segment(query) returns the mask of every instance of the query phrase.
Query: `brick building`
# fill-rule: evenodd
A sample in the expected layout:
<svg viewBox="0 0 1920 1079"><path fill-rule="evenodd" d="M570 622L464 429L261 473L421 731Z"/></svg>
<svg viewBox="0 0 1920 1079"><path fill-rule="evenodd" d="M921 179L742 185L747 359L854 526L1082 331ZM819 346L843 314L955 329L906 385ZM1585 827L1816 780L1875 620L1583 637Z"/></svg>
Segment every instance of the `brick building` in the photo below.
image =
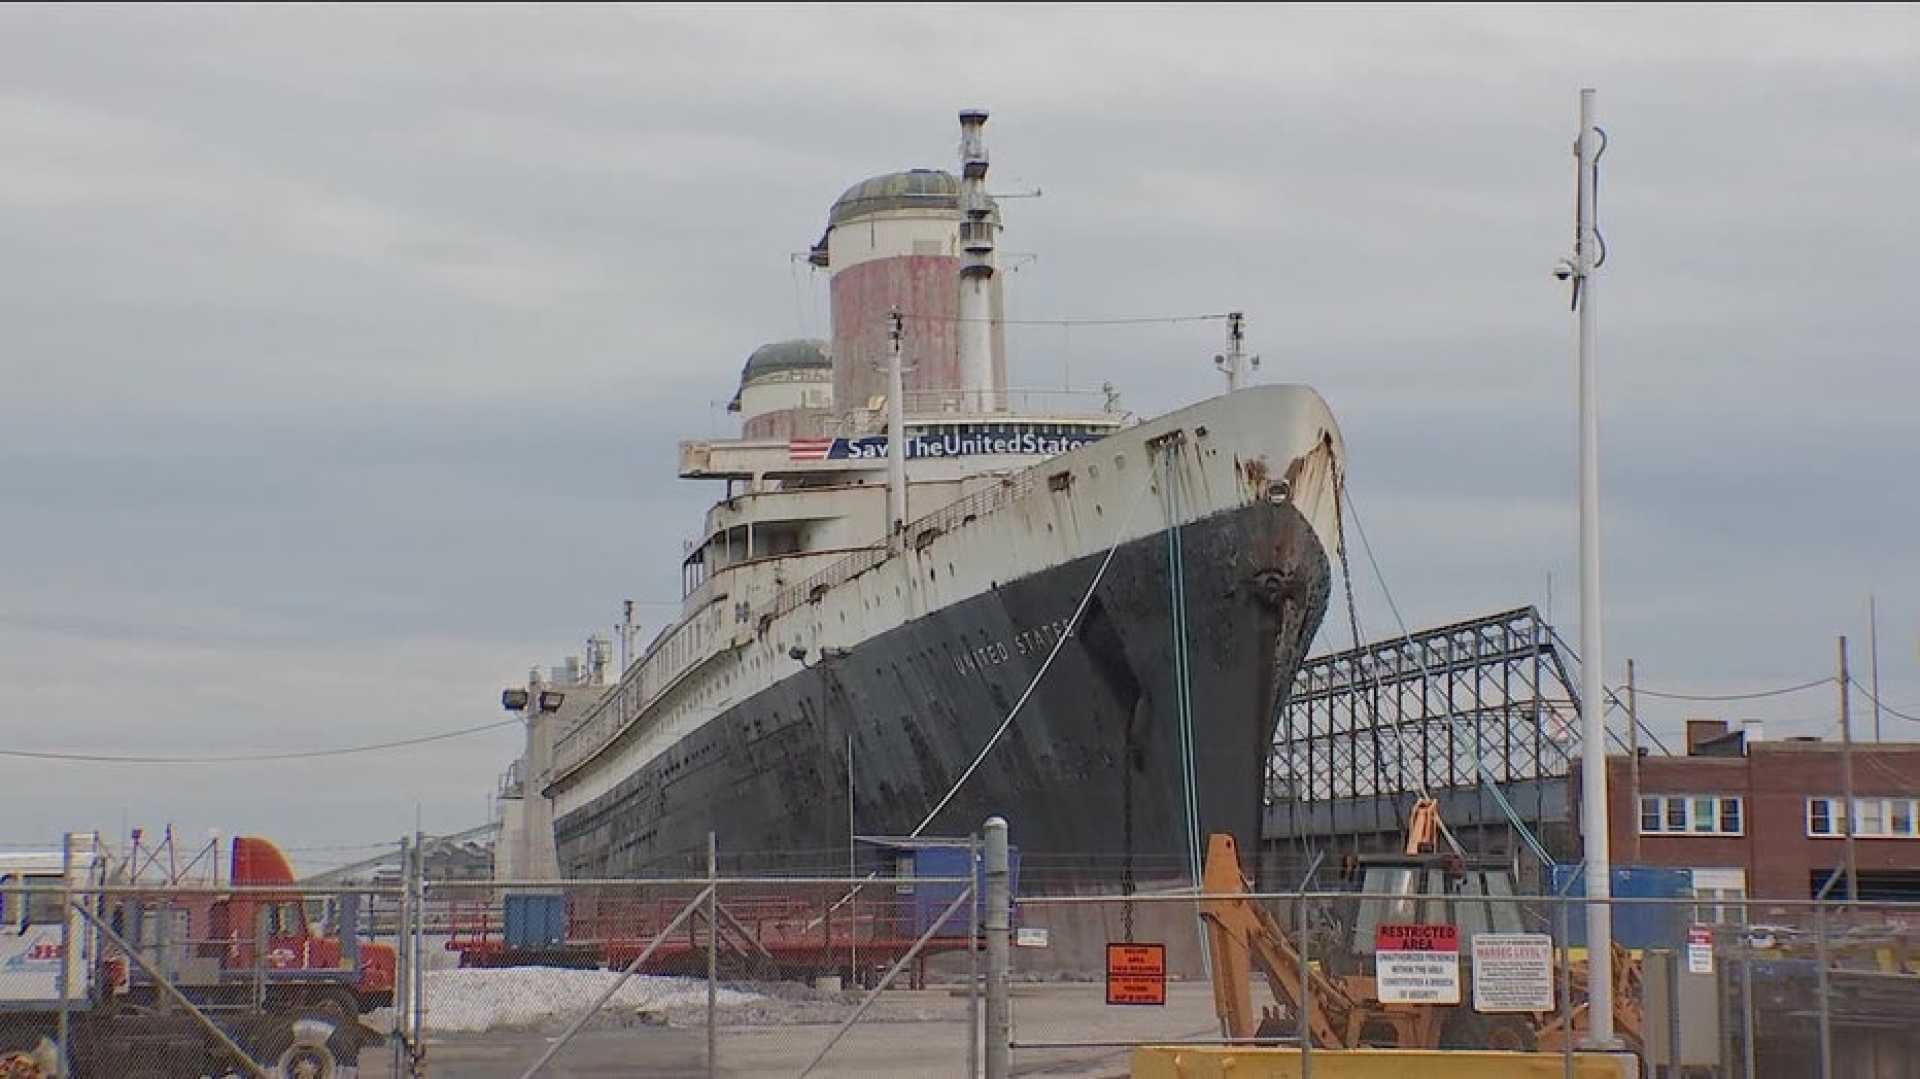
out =
<svg viewBox="0 0 1920 1079"><path fill-rule="evenodd" d="M1750 730L1730 731L1723 721L1689 720L1686 756L1641 756L1636 790L1626 755L1608 758L1612 862L1693 869L1696 894L1703 897L1810 898L1826 875L1845 864L1846 813L1840 743L1812 739L1756 740ZM1920 743L1856 743L1853 751L1855 844L1861 899L1920 900ZM1578 761L1570 778L1572 807L1581 805ZM1844 879L1828 895L1844 896Z"/></svg>

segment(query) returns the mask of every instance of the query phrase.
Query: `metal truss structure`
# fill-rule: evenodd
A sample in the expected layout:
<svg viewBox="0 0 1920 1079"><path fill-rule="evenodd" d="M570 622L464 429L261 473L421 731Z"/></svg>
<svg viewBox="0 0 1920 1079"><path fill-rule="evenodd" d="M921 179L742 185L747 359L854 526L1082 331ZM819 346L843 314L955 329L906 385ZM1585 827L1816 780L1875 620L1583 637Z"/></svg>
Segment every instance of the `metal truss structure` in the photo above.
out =
<svg viewBox="0 0 1920 1079"><path fill-rule="evenodd" d="M1540 785L1565 778L1581 747L1576 659L1531 606L1367 644L1360 648L1310 659L1301 667L1278 718L1267 792L1270 809L1301 807L1307 828L1287 827L1292 834L1348 830L1330 810L1323 826L1312 826L1315 805L1372 806L1371 818L1391 828L1396 807L1421 792L1438 795L1497 786L1503 790L1532 789L1532 816L1541 814ZM1342 815L1354 827L1360 822L1352 813Z"/></svg>

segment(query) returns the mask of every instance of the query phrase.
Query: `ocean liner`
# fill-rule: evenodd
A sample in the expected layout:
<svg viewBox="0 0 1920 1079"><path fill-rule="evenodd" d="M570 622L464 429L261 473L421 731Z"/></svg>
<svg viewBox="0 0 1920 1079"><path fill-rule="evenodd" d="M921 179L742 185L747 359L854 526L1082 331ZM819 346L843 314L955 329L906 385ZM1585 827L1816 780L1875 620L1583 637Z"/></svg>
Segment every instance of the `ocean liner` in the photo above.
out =
<svg viewBox="0 0 1920 1079"><path fill-rule="evenodd" d="M524 875L639 876L686 869L702 860L710 830L721 848L798 869L844 866L849 835L966 834L992 813L1006 817L1027 858L1184 876L1195 835L1228 830L1256 850L1275 710L1323 616L1337 542L1342 439L1323 399L1302 385L1248 385L1239 315L1228 316L1227 393L1147 421L1121 412L1116 396L1031 393L1007 388L998 205L986 192L985 112L962 112L960 173L916 168L856 183L834 203L810 261L831 274L832 341L780 341L752 352L730 408L742 419L739 439L681 443L678 475L726 485L684 556L682 612L613 676L604 643L572 680L588 692L509 691L509 706L554 713L520 765L525 807L516 823Z"/></svg>

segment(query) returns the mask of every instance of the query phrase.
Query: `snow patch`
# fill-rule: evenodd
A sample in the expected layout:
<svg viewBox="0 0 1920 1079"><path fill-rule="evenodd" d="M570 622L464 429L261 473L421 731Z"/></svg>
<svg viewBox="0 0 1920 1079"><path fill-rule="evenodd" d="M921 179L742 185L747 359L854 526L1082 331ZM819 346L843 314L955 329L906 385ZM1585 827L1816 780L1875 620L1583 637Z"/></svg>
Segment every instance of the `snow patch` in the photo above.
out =
<svg viewBox="0 0 1920 1079"><path fill-rule="evenodd" d="M436 1033L462 1033L562 1027L580 1015L621 976L616 971L518 967L514 968L429 970L426 975L425 1031ZM704 979L636 975L600 1010L600 1018L616 1022L637 1013L704 1012L708 991ZM769 1001L762 995L722 987L716 993L718 1007L737 1008Z"/></svg>

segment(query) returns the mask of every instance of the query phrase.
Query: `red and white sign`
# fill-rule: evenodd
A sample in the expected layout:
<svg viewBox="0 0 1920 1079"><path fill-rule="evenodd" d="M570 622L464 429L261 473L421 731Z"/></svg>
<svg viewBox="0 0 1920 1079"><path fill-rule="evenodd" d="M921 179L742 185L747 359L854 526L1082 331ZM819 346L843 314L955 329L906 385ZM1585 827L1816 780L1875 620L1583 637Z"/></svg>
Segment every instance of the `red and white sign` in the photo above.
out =
<svg viewBox="0 0 1920 1079"><path fill-rule="evenodd" d="M1687 953L1689 974L1713 974L1713 931L1711 926L1695 924L1689 927Z"/></svg>
<svg viewBox="0 0 1920 1079"><path fill-rule="evenodd" d="M1377 927L1375 942L1377 997L1380 1002L1394 1004L1458 1004L1461 1000L1458 927L1448 924L1384 924Z"/></svg>

